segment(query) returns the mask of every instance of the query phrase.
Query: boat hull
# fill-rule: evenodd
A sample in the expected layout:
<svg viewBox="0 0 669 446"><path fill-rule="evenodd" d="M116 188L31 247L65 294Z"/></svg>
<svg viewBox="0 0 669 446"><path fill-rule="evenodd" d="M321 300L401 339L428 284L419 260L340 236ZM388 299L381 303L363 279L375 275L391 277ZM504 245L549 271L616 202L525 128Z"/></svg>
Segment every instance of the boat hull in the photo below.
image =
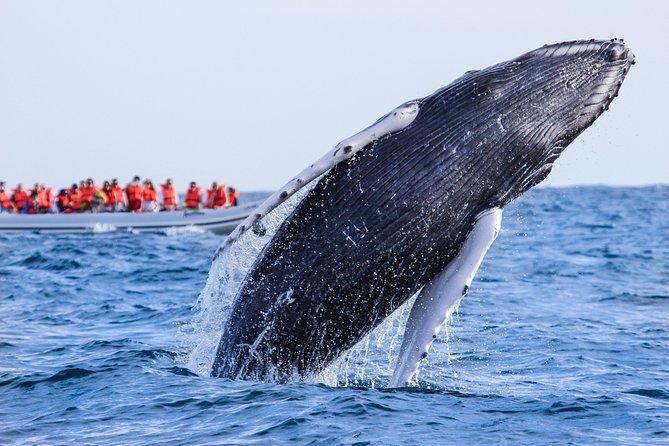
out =
<svg viewBox="0 0 669 446"><path fill-rule="evenodd" d="M112 213L52 214L38 214L34 215L18 214L0 214L0 232L74 233L119 231L162 232L171 228L197 227L218 234L229 234L240 223L257 207L258 203L254 203L221 209L205 209L197 211L185 211L142 213L130 213L126 212Z"/></svg>

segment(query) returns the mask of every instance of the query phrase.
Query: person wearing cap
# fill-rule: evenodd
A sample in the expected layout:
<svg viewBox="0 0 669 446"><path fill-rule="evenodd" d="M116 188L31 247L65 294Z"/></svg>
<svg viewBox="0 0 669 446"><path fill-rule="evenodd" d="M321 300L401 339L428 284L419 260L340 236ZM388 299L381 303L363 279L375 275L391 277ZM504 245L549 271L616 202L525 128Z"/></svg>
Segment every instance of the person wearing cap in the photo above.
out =
<svg viewBox="0 0 669 446"><path fill-rule="evenodd" d="M189 210L195 210L199 209L202 202L201 187L198 187L196 182L192 181L189 188L186 193L185 202L185 208Z"/></svg>

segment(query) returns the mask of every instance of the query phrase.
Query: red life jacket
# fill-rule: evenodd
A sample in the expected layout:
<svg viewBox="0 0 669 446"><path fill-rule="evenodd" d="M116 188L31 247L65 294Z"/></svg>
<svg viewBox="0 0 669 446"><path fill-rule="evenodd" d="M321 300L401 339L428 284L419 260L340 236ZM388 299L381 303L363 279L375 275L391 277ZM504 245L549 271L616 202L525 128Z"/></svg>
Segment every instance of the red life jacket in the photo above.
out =
<svg viewBox="0 0 669 446"><path fill-rule="evenodd" d="M126 187L126 191L128 198L129 201L141 201L142 199L142 189L141 185L137 184L136 187L130 184Z"/></svg>
<svg viewBox="0 0 669 446"><path fill-rule="evenodd" d="M79 201L83 203L88 203L90 204L93 200L93 196L95 192L95 187L90 187L86 186L86 187L79 188Z"/></svg>
<svg viewBox="0 0 669 446"><path fill-rule="evenodd" d="M221 185L216 191L214 197L214 207L221 207L225 205L227 201L225 190L225 185Z"/></svg>
<svg viewBox="0 0 669 446"><path fill-rule="evenodd" d="M161 185L163 196L163 202L164 206L173 206L177 204L176 197L176 192L173 186L169 186L162 184Z"/></svg>
<svg viewBox="0 0 669 446"><path fill-rule="evenodd" d="M70 203L70 199L67 194L58 194L56 197L56 201L60 211L61 209L63 213L71 213L72 211L73 210L68 207Z"/></svg>
<svg viewBox="0 0 669 446"><path fill-rule="evenodd" d="M35 200L30 196L29 195L27 199L28 207L28 214L36 214ZM32 195L32 190L31 193Z"/></svg>
<svg viewBox="0 0 669 446"><path fill-rule="evenodd" d="M81 195L78 188L76 192L72 189L68 189L68 192L70 196L70 206L74 211L78 211L82 208L81 207L80 199Z"/></svg>
<svg viewBox="0 0 669 446"><path fill-rule="evenodd" d="M221 207L225 205L227 201L225 190L225 185L221 185L215 190L211 189L207 189L207 208L216 208Z"/></svg>
<svg viewBox="0 0 669 446"><path fill-rule="evenodd" d="M46 196L46 200L47 208L51 208L51 207L53 203L52 199L53 197L53 192L51 187L47 187L45 191Z"/></svg>
<svg viewBox="0 0 669 446"><path fill-rule="evenodd" d="M229 195L230 202L230 206L236 206L237 204L237 198L239 197L239 193L240 192L236 191Z"/></svg>
<svg viewBox="0 0 669 446"><path fill-rule="evenodd" d="M51 203L50 202L50 197L49 197L46 189L41 189L43 190L39 190L37 196L37 200L39 208L43 211L47 211L50 207Z"/></svg>
<svg viewBox="0 0 669 446"><path fill-rule="evenodd" d="M195 190L188 189L186 193L185 203L187 208L198 208L201 201L202 200L201 195L201 187L196 187Z"/></svg>
<svg viewBox="0 0 669 446"><path fill-rule="evenodd" d="M18 210L18 212L22 213L25 206L25 202L27 201L31 201L29 196L27 192L24 190L19 191L15 189L13 189L13 200Z"/></svg>
<svg viewBox="0 0 669 446"><path fill-rule="evenodd" d="M102 189L102 191L106 197L107 198L106 203L108 205L112 206L116 204L117 202L116 192L112 189L111 188L109 190L105 189Z"/></svg>
<svg viewBox="0 0 669 446"><path fill-rule="evenodd" d="M125 193L122 187L118 186L112 186L112 189L114 193L115 197L115 202L118 203L124 203L125 201Z"/></svg>
<svg viewBox="0 0 669 446"><path fill-rule="evenodd" d="M148 188L144 188L143 191L143 200L146 201L153 202L157 201L157 191L154 189Z"/></svg>
<svg viewBox="0 0 669 446"><path fill-rule="evenodd" d="M213 202L214 201L212 197L213 197L215 191L211 189L206 189L207 196L206 201L206 207L210 209L214 207Z"/></svg>
<svg viewBox="0 0 669 446"><path fill-rule="evenodd" d="M11 199L9 195L6 191L2 191L4 192L0 192L0 207L4 209L10 209L13 207L12 204Z"/></svg>

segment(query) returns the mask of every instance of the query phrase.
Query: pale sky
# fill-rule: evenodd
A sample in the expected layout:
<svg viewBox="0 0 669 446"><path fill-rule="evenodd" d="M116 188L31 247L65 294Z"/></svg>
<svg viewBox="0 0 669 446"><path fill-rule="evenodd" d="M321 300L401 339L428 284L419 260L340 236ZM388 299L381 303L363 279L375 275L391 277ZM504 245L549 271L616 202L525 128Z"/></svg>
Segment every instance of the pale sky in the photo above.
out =
<svg viewBox="0 0 669 446"><path fill-rule="evenodd" d="M59 188L87 176L99 181L117 176L124 184L135 174L161 181L170 175L182 190L192 178L207 185L215 178L244 190L274 190L345 138L361 130L400 103L430 94L469 70L484 68L548 43L587 38L625 38L638 58L611 109L563 153L545 185L597 184L627 185L669 183L669 155L667 140L669 9L666 2L504 1L247 1L56 1L0 0L0 177L12 186L20 181L30 186L36 180Z"/></svg>

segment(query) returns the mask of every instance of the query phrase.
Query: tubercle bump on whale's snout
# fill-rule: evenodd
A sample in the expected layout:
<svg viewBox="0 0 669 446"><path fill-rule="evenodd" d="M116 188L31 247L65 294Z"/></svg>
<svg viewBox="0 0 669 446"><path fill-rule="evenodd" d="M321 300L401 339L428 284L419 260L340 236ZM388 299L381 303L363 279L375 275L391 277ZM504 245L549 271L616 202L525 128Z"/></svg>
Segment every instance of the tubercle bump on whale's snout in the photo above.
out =
<svg viewBox="0 0 669 446"><path fill-rule="evenodd" d="M636 64L635 58L635 54L631 50L629 46L625 43L624 39L611 39L611 43L603 53L603 57L604 61L609 63L621 61L627 61L631 65Z"/></svg>

